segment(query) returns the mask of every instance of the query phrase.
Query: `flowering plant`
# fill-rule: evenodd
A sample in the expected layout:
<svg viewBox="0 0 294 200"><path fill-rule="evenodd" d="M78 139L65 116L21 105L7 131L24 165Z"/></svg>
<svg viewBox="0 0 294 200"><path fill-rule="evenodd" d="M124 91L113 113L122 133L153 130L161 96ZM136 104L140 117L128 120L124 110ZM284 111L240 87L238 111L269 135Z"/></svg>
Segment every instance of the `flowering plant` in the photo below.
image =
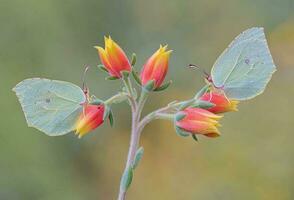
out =
<svg viewBox="0 0 294 200"><path fill-rule="evenodd" d="M131 184L134 171L142 158L144 149L139 144L141 133L145 126L153 120L158 119L170 120L174 125L175 131L179 136L186 137L190 136L198 142L198 135L214 138L220 136L219 125L219 120L223 117L220 113L236 111L239 101L250 99L262 93L276 68L270 55L262 28L251 28L239 35L216 61L210 74L205 77L205 84L193 98L183 101L174 101L142 117L142 111L150 93L166 90L170 86L171 81L164 82L169 66L169 58L172 51L168 50L168 46L161 46L144 64L140 74L136 72L134 67L136 63L136 57L134 53L130 61L122 48L109 37L105 37L105 48L96 46L102 64L98 65L99 69L108 74L107 80L119 80L123 85L123 90L106 100L102 100L89 93L89 88L83 84L82 88L67 82L37 78L27 79L21 82L13 89L17 94L29 126L34 127L50 136L57 136L66 134L73 131L81 138L101 125L108 119L113 125L112 104L128 101L132 112L132 120L130 144L125 168L121 179L118 198L120 200L125 199L127 190ZM139 85L140 93L134 86L135 81Z"/></svg>

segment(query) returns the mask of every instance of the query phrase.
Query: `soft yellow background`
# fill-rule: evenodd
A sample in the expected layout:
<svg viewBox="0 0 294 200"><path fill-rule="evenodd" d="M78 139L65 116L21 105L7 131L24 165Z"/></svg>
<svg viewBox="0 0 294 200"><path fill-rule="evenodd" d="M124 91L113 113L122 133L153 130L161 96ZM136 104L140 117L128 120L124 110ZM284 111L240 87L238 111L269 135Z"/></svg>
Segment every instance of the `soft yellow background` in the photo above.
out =
<svg viewBox="0 0 294 200"><path fill-rule="evenodd" d="M129 56L136 51L138 60L137 69L162 44L168 44L173 50L168 78L175 82L166 93L153 93L148 101L145 113L176 99L182 100L193 96L203 84L203 76L200 71L191 70L186 67L189 63L197 64L209 71L217 57L227 46L232 39L242 31L252 26L263 26L278 70L264 93L255 99L240 104L239 112L227 114L222 121L222 137L214 139L200 137L200 142L196 143L190 138L181 138L175 134L171 123L163 121L156 121L146 127L142 136L141 144L146 149L143 159L135 173L134 180L128 194L128 200L193 200L197 199L214 200L258 200L287 200L294 199L294 135L293 131L294 119L293 115L294 79L294 0L230 0L218 1L200 0L196 1L158 0L119 1L111 0L100 1L72 0L1 0L0 15L0 77L0 200L107 200L116 198L120 176L124 167L128 147L130 120L129 108L124 104L114 106L116 125L112 130L107 123L82 139L77 139L72 133L62 137L49 137L32 128L28 128L20 106L15 95L11 90L13 86L23 79L31 77L43 77L68 81L80 85L84 64L96 66L99 61L94 45L103 45L103 35L111 35L126 51ZM120 86L119 81L104 81L105 75L93 67L87 77L91 92L104 99L115 93Z"/></svg>

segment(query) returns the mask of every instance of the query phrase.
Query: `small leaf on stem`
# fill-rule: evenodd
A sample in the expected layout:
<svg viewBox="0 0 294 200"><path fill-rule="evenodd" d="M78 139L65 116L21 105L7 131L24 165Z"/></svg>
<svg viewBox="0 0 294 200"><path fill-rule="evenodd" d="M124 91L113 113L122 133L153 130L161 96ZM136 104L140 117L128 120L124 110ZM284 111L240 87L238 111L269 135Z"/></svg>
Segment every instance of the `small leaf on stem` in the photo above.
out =
<svg viewBox="0 0 294 200"><path fill-rule="evenodd" d="M194 104L195 103L195 99L189 99L191 100L184 101L181 105L179 109L179 110L183 110L188 107Z"/></svg>
<svg viewBox="0 0 294 200"><path fill-rule="evenodd" d="M198 100L196 99L198 99L209 90L210 86L208 83L207 85L206 85L195 95L194 99Z"/></svg>
<svg viewBox="0 0 294 200"><path fill-rule="evenodd" d="M109 122L111 127L113 127L114 121L113 114L111 110L110 111L108 116Z"/></svg>
<svg viewBox="0 0 294 200"><path fill-rule="evenodd" d="M104 103L104 101L100 99L99 99L96 97L93 98L92 96L92 99L89 103L89 104L94 105L99 105Z"/></svg>
<svg viewBox="0 0 294 200"><path fill-rule="evenodd" d="M132 71L132 75L136 83L140 86L142 85L141 80L139 76L138 71L137 73L133 67Z"/></svg>
<svg viewBox="0 0 294 200"><path fill-rule="evenodd" d="M133 169L135 169L138 165L142 158L144 152L144 148L142 147L140 147L137 151L135 157L133 165Z"/></svg>
<svg viewBox="0 0 294 200"><path fill-rule="evenodd" d="M111 108L109 106L105 105L105 110L103 116L103 120L104 120L108 117L111 110Z"/></svg>
<svg viewBox="0 0 294 200"><path fill-rule="evenodd" d="M131 64L133 67L136 63L136 55L137 54L133 53L131 59Z"/></svg>
<svg viewBox="0 0 294 200"><path fill-rule="evenodd" d="M215 104L207 101L199 100L194 104L190 106L196 108L208 109L215 106Z"/></svg>
<svg viewBox="0 0 294 200"><path fill-rule="evenodd" d="M126 171L125 171L121 180L121 184L120 184L122 188L123 191L127 191L127 190L131 184L133 176L133 169L132 167L128 167L130 168L126 169Z"/></svg>
<svg viewBox="0 0 294 200"><path fill-rule="evenodd" d="M123 71L121 71L122 76L125 80L126 79L129 77L130 72L125 70Z"/></svg>
<svg viewBox="0 0 294 200"><path fill-rule="evenodd" d="M120 79L118 77L110 76L109 76L104 79L106 80L115 80Z"/></svg>

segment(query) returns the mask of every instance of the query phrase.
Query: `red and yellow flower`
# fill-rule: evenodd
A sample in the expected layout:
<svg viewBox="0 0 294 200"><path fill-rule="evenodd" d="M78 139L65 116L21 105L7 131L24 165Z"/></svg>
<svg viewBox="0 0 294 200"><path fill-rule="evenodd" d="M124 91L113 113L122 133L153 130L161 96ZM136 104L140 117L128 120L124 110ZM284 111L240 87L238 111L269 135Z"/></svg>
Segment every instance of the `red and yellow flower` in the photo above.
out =
<svg viewBox="0 0 294 200"><path fill-rule="evenodd" d="M207 110L214 113L222 113L232 111L237 111L237 106L239 102L240 101L235 100L231 100L229 99L223 94L216 92L212 91L212 92L205 93L201 98L200 96L200 100L207 101L212 103L216 105L208 109Z"/></svg>
<svg viewBox="0 0 294 200"><path fill-rule="evenodd" d="M220 135L220 131L216 128L220 125L218 121L223 117L201 108L197 108L189 107L177 113L183 115L184 117L178 121L176 121L176 126L182 129L187 132L191 133L192 134L200 134L204 135L208 137L216 137Z"/></svg>
<svg viewBox="0 0 294 200"><path fill-rule="evenodd" d="M86 134L87 133L95 129L103 123L104 107L104 105L100 104L102 105L85 105L84 110L77 121L76 126L76 135L80 138Z"/></svg>
<svg viewBox="0 0 294 200"><path fill-rule="evenodd" d="M172 52L171 50L167 51L167 45L163 47L160 44L160 47L147 61L144 65L142 70L141 72L141 76L142 86L146 85L149 81L153 80L154 82L154 89L159 88L161 85L167 73L170 54Z"/></svg>
<svg viewBox="0 0 294 200"><path fill-rule="evenodd" d="M105 48L103 49L102 47L96 46L95 47L98 51L99 56L102 63L105 67L110 75L117 78L121 78L122 76L121 72L124 71L131 71L131 65L126 55L119 45L111 39L110 35L109 38L105 37L104 36L105 44Z"/></svg>

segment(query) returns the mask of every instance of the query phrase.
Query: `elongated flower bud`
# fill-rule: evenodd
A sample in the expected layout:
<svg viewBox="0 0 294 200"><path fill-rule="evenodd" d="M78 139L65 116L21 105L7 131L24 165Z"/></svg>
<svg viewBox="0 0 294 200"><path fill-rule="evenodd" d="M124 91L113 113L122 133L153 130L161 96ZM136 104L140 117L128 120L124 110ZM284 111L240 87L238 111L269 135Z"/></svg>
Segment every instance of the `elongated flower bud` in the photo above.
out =
<svg viewBox="0 0 294 200"><path fill-rule="evenodd" d="M95 129L103 123L104 105L100 104L102 105L86 105L78 120L77 119L76 128L76 135L80 136L78 137L80 138L86 134L87 133Z"/></svg>
<svg viewBox="0 0 294 200"><path fill-rule="evenodd" d="M218 121L222 116L217 115L204 109L199 108L195 108L189 107L177 113L177 115L181 114L186 117L184 117L178 121L175 122L177 127L178 127L189 133L194 134L200 134L204 135L208 137L216 137L220 135L220 133L217 128L220 125Z"/></svg>
<svg viewBox="0 0 294 200"><path fill-rule="evenodd" d="M105 49L101 48L103 47L95 46L95 47L98 51L99 56L102 63L105 67L110 75L110 76L118 78L122 77L121 71L126 71L130 72L131 70L131 65L126 55L119 45L111 39L110 35L109 38L105 37L104 36L105 44Z"/></svg>
<svg viewBox="0 0 294 200"><path fill-rule="evenodd" d="M231 100L227 98L222 94L212 91L213 92L208 92L203 95L200 99L201 100L207 101L212 103L216 105L208 109L207 110L214 113L222 113L232 111L237 111L237 106L239 102L240 101L232 100Z"/></svg>
<svg viewBox="0 0 294 200"><path fill-rule="evenodd" d="M167 73L168 69L168 65L170 53L172 52L171 50L167 51L167 45L163 47L160 44L160 47L147 61L144 65L142 70L141 73L141 77L142 85L145 86L149 81L154 80L154 89L159 88L161 85Z"/></svg>

